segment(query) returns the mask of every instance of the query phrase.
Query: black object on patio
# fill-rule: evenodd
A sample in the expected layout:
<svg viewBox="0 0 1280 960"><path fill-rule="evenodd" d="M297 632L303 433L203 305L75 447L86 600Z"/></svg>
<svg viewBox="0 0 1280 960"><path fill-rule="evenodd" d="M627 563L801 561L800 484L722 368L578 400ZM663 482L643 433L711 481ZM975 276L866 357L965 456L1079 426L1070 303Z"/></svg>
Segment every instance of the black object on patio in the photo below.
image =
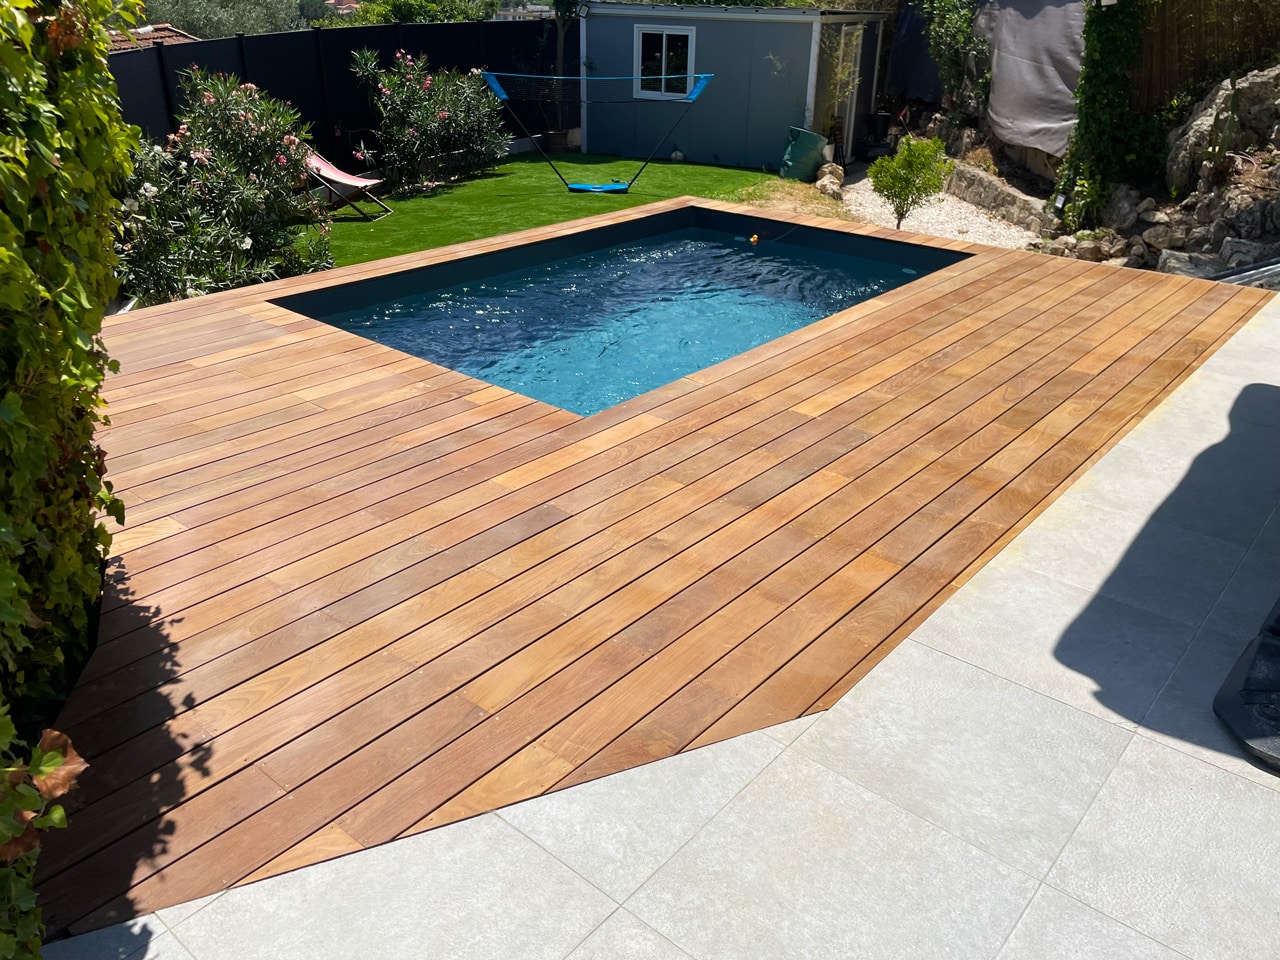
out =
<svg viewBox="0 0 1280 960"><path fill-rule="evenodd" d="M1247 647L1227 677L1213 701L1214 712L1252 755L1280 774L1280 600L1278 600L1257 635Z"/></svg>

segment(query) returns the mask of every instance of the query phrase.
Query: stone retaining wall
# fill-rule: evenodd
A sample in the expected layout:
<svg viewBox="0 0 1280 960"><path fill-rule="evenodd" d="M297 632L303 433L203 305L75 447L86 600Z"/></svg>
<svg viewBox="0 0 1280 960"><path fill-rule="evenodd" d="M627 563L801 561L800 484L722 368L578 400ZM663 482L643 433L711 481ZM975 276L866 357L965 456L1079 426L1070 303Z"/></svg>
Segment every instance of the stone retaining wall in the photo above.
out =
<svg viewBox="0 0 1280 960"><path fill-rule="evenodd" d="M1000 218L1037 234L1041 234L1044 224L1043 202L1022 193L996 177L978 169L957 163L946 186L948 192Z"/></svg>

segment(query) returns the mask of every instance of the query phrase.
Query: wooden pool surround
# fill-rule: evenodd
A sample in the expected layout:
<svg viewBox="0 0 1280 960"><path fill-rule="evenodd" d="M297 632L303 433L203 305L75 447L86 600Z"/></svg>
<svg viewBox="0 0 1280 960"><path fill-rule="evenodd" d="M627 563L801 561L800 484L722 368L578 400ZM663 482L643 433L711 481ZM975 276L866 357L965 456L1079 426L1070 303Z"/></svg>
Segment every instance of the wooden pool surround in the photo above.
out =
<svg viewBox="0 0 1280 960"><path fill-rule="evenodd" d="M48 836L38 883L51 933L87 930L460 819L829 707L1272 296L1260 290L948 241L811 217L766 217L971 252L965 261L587 419L347 334L269 303L271 299L693 204L761 216L757 209L686 199L108 317L104 341L122 368L106 385L112 424L100 436L129 520L114 542L97 648L60 720L92 765L71 803L71 828Z"/></svg>

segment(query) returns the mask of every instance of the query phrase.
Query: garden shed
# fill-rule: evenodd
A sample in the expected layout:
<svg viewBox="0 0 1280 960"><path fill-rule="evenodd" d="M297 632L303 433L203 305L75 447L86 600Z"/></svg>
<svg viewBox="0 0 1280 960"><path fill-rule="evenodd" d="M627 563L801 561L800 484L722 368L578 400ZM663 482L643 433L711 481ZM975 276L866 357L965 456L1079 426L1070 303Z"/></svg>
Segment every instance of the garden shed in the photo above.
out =
<svg viewBox="0 0 1280 960"><path fill-rule="evenodd" d="M712 73L715 77L686 116L666 135L685 105L682 101L689 84L635 80L632 102L587 103L582 116L582 150L643 159L656 149L656 157L668 158L677 147L689 161L747 167L778 168L793 125L828 135L836 117L842 118L844 155L850 155L876 103L876 80L887 16L884 12L832 11L791 8L720 7L588 2L581 7L582 77L662 77Z"/></svg>

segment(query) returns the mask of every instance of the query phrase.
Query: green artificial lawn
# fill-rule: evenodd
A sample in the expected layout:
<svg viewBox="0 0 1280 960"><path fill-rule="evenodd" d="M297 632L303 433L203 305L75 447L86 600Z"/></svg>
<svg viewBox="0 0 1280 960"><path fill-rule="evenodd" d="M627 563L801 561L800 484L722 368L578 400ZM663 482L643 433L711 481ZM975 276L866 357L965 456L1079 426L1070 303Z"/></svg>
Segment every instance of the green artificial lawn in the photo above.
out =
<svg viewBox="0 0 1280 960"><path fill-rule="evenodd" d="M337 266L348 265L613 211L683 195L733 200L736 193L768 180L776 180L776 173L667 162L652 162L626 194L570 193L539 154L517 156L478 179L434 187L430 192L405 199L383 198L395 213L373 223L360 218L347 206L333 210L332 250ZM569 182L608 183L615 177L628 182L638 169L641 161L582 154L556 155L556 164Z"/></svg>

